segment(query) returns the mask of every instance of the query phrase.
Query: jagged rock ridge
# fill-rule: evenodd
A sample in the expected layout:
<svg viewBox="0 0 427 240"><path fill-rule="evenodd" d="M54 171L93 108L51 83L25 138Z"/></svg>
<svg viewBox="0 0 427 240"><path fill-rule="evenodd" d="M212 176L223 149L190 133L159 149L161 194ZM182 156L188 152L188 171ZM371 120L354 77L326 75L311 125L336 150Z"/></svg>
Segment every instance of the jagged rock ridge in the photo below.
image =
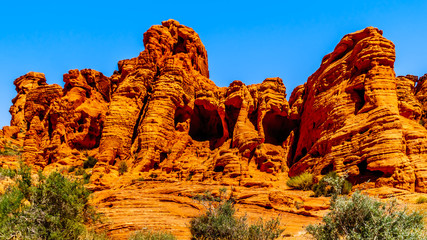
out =
<svg viewBox="0 0 427 240"><path fill-rule="evenodd" d="M383 37L381 31L371 27L345 36L332 53L325 56L320 67L304 84L293 90L288 103L286 99L286 89L281 78L267 78L262 83L247 86L239 81L232 82L228 88L217 87L209 78L207 53L197 33L173 20L151 27L144 35L144 50L136 58L119 61L118 70L110 78L94 70L72 70L64 76L65 86L47 85L43 73L29 73L15 80L17 95L10 110L12 117L11 125L6 132L24 140L24 157L27 162L46 169L68 165L81 165L86 155L94 155L99 160L93 171L92 180L100 188L107 187L119 178L118 165L125 161L130 170L125 175L136 177L153 173L172 179L198 181L218 181L224 184L257 185L268 186L270 181L279 180L281 175L293 176L305 171L323 174L333 170L348 174L353 184L370 181L379 186L386 185L426 193L427 161L427 131L423 126L426 118L425 77L419 78L412 76L396 77L393 68L395 57L394 44Z"/></svg>

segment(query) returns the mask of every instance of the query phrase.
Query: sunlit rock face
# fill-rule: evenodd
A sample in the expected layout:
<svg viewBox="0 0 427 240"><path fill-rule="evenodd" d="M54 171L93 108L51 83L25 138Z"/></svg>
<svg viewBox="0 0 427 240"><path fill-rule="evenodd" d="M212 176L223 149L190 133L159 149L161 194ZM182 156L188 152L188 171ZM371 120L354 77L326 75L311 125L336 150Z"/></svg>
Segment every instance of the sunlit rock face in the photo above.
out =
<svg viewBox="0 0 427 240"><path fill-rule="evenodd" d="M92 182L100 188L105 188L122 177L118 167L126 163L128 170L123 176L137 177L155 173L166 179L200 181L217 181L224 184L239 184L245 186L267 186L285 176L293 176L305 171L321 174L334 170L340 173L347 173L352 183L372 182L376 184L426 192L426 168L427 130L419 123L426 123L424 79L412 76L396 77L393 68L395 57L394 44L383 37L381 31L371 27L345 36L332 53L324 57L320 67L305 84L295 88L287 102L285 85L281 78L267 78L261 83L248 86L236 80L227 87L217 87L209 78L207 53L197 33L173 20L151 27L144 35L144 50L135 58L120 61L114 74L109 77L91 69L73 70L64 75L65 86L48 85L42 73L29 73L15 80L17 95L10 110L12 117L10 133L24 140L24 157L27 162L42 168L56 168L81 165L88 155L94 156L99 160L92 172Z"/></svg>
<svg viewBox="0 0 427 240"><path fill-rule="evenodd" d="M299 100L296 108L300 117L300 126L296 152L288 175L293 176L305 171L309 171L319 174L324 174L332 170L348 174L351 182L360 183L369 180L378 185L388 185L400 188L426 192L427 163L426 159L427 131L419 122L422 112L421 103L417 100L423 97L417 98L414 93L414 79L405 77L396 77L393 69L395 54L393 43L382 36L382 32L375 28L370 27L360 31L346 35L340 42L332 53L325 56L319 69L309 78L302 91L294 92Z"/></svg>

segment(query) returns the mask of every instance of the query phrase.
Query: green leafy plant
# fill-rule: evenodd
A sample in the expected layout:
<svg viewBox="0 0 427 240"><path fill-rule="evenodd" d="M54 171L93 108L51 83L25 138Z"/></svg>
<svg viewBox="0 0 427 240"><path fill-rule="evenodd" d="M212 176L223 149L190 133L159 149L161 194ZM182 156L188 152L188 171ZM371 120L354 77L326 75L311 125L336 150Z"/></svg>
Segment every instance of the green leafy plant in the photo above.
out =
<svg viewBox="0 0 427 240"><path fill-rule="evenodd" d="M119 171L119 175L123 175L124 173L128 171L128 167L126 162L125 161L121 161L119 164L118 171Z"/></svg>
<svg viewBox="0 0 427 240"><path fill-rule="evenodd" d="M49 176L45 176L39 171L38 178L33 179L31 175L31 169L25 165L21 164L14 177L15 184L9 187L4 194L0 196L0 239L77 239L86 231L85 224L97 221L97 215L92 207L88 204L90 191L86 189L81 181L71 181L57 172L53 172Z"/></svg>
<svg viewBox="0 0 427 240"><path fill-rule="evenodd" d="M0 179L7 177L12 178L16 175L16 170L12 169L8 169L10 168L6 169L0 168Z"/></svg>
<svg viewBox="0 0 427 240"><path fill-rule="evenodd" d="M323 177L318 183L314 184L312 189L315 197L322 196L335 196L342 194L346 194L350 193L352 188L352 184L345 179L345 177L340 177L337 173L333 171L334 172L330 172Z"/></svg>
<svg viewBox="0 0 427 240"><path fill-rule="evenodd" d="M88 155L87 160L85 160L83 164L83 168L87 169L88 168L93 168L97 162L98 161L95 157L91 156L89 156Z"/></svg>
<svg viewBox="0 0 427 240"><path fill-rule="evenodd" d="M82 174L84 184L88 184L90 180L91 174L89 174L85 172L84 171L83 176Z"/></svg>
<svg viewBox="0 0 427 240"><path fill-rule="evenodd" d="M69 174L70 173L75 171L76 170L76 166L70 166L68 169Z"/></svg>
<svg viewBox="0 0 427 240"><path fill-rule="evenodd" d="M85 230L84 233L79 236L78 240L107 240L109 239L106 233L105 232L101 232L99 233L92 230Z"/></svg>
<svg viewBox="0 0 427 240"><path fill-rule="evenodd" d="M241 240L260 240L275 239L279 237L284 230L280 228L280 222L278 218L265 222L261 219L256 223L252 225L248 225L246 216L240 217L236 217L234 204L231 198L224 199L225 192L220 190L220 197L214 197L210 192L206 192L203 197L199 195L194 198L208 203L207 206L207 211L203 214L194 218L190 222L190 229L193 239L200 239L211 240L218 239Z"/></svg>
<svg viewBox="0 0 427 240"><path fill-rule="evenodd" d="M309 190L312 188L313 184L313 174L306 172L294 177L292 177L286 182L287 186L288 186L294 189L305 190Z"/></svg>
<svg viewBox="0 0 427 240"><path fill-rule="evenodd" d="M5 156L17 156L21 155L22 149L22 147L13 144L9 141L7 141L7 143L6 141L1 149L0 147L0 155Z"/></svg>
<svg viewBox="0 0 427 240"><path fill-rule="evenodd" d="M129 238L127 239L132 240L176 240L175 236L174 236L170 233L162 231L158 231L146 230L140 230L142 231L137 231L131 234Z"/></svg>
<svg viewBox="0 0 427 240"><path fill-rule="evenodd" d="M416 203L419 204L427 203L427 197L421 196L417 198Z"/></svg>
<svg viewBox="0 0 427 240"><path fill-rule="evenodd" d="M79 175L83 175L87 172L81 167L77 168L77 170L75 171L75 175L81 176Z"/></svg>
<svg viewBox="0 0 427 240"><path fill-rule="evenodd" d="M323 219L323 223L316 225L309 225L306 231L316 239L356 239L361 239L372 240L376 239L389 240L395 239L408 240L414 240L427 239L423 221L423 216L416 212L409 213L404 209L402 210L397 204L395 200L388 203L384 203L363 194L356 192L349 198L342 196L336 198L331 204L331 210Z"/></svg>

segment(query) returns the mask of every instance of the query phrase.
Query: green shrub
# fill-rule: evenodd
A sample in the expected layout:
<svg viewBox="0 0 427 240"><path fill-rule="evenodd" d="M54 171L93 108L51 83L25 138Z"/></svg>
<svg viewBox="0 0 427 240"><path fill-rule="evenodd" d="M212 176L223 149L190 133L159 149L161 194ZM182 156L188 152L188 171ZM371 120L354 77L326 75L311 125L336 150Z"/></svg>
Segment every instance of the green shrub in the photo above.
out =
<svg viewBox="0 0 427 240"><path fill-rule="evenodd" d="M90 180L91 174L86 174L88 173L84 172L83 175L82 174L84 184L88 184Z"/></svg>
<svg viewBox="0 0 427 240"><path fill-rule="evenodd" d="M352 188L352 184L346 180L345 179L344 177L340 177L336 172L331 172L327 174L318 182L319 183L314 184L312 189L315 197L322 196L332 196L342 194L346 194L350 193Z"/></svg>
<svg viewBox="0 0 427 240"><path fill-rule="evenodd" d="M12 169L6 169L0 168L0 180L2 176L3 177L7 177L12 178L16 175L16 170Z"/></svg>
<svg viewBox="0 0 427 240"><path fill-rule="evenodd" d="M305 190L309 190L312 188L313 184L313 174L306 172L294 177L292 177L286 182L287 186L288 186L294 189Z"/></svg>
<svg viewBox="0 0 427 240"><path fill-rule="evenodd" d="M194 218L190 222L190 229L193 239L199 239L212 240L217 239L240 240L265 240L278 238L285 229L280 229L280 222L278 218L263 222L261 218L256 224L248 226L246 216L238 218L234 216L235 212L234 203L230 200L218 200L218 198L214 197L208 192L205 197L198 197L198 199L205 199L209 202L206 213Z"/></svg>
<svg viewBox="0 0 427 240"><path fill-rule="evenodd" d="M76 170L76 166L70 166L68 169L68 173L74 172Z"/></svg>
<svg viewBox="0 0 427 240"><path fill-rule="evenodd" d="M139 231L132 233L128 239L131 240L176 240L176 239L172 234L165 232L161 232L163 231L156 232L149 230L141 230L143 231Z"/></svg>
<svg viewBox="0 0 427 240"><path fill-rule="evenodd" d="M279 218L274 218L276 219L271 219L265 222L261 219L258 220L258 222L250 226L249 226L247 238L245 239L252 240L270 240L278 238L283 232L285 230L280 228L280 222Z"/></svg>
<svg viewBox="0 0 427 240"><path fill-rule="evenodd" d="M85 231L85 223L89 223L97 220L95 212L93 208L89 206L88 202L90 193L80 181L70 181L59 173L55 172L51 173L48 177L39 172L37 181L32 179L29 167L21 165L14 179L16 184L8 188L4 195L0 195L0 239L78 239Z"/></svg>
<svg viewBox="0 0 427 240"><path fill-rule="evenodd" d="M427 203L427 197L421 196L418 198L417 197L416 203L418 204Z"/></svg>
<svg viewBox="0 0 427 240"><path fill-rule="evenodd" d="M2 149L0 149L0 155L5 156L17 156L21 155L22 149L22 147L15 145L14 145L9 141L4 144Z"/></svg>
<svg viewBox="0 0 427 240"><path fill-rule="evenodd" d="M119 175L123 175L124 173L128 171L128 167L126 162L125 161L121 161L119 165L118 172L119 170Z"/></svg>
<svg viewBox="0 0 427 240"><path fill-rule="evenodd" d="M377 239L390 240L394 239L411 240L427 239L423 221L423 216L416 212L408 213L397 206L396 201L392 201L386 204L374 199L359 192L355 192L349 200L347 197L337 197L331 204L331 210L323 219L323 224L315 225L309 225L307 228L308 233L312 235L316 239L365 239L370 240Z"/></svg>
<svg viewBox="0 0 427 240"><path fill-rule="evenodd" d="M79 175L83 175L87 172L81 167L77 168L77 170L75 171L75 175L81 176Z"/></svg>
<svg viewBox="0 0 427 240"><path fill-rule="evenodd" d="M87 169L88 168L93 168L97 162L98 161L95 157L91 156L88 156L87 160L86 161L85 160L83 164L83 168Z"/></svg>
<svg viewBox="0 0 427 240"><path fill-rule="evenodd" d="M92 230L91 231L87 230L84 233L79 236L78 240L107 240L109 239L106 234L107 233L103 233L105 232L98 233Z"/></svg>

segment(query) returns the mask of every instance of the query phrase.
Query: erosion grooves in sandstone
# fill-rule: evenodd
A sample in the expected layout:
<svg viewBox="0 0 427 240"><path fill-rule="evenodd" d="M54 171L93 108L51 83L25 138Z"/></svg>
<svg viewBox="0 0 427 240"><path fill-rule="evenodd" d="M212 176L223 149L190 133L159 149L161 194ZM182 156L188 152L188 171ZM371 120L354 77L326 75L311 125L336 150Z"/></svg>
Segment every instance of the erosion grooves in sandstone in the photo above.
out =
<svg viewBox="0 0 427 240"><path fill-rule="evenodd" d="M413 192L427 192L427 119L426 76L420 78L413 76L396 77L394 70L395 52L393 43L382 36L382 31L372 27L344 36L333 52L324 57L318 70L302 85L294 89L288 103L284 84L281 78L268 78L258 84L248 85L236 80L227 87L217 87L209 78L207 53L197 33L173 20L167 20L160 25L152 26L144 35L144 50L135 58L120 61L114 74L108 77L94 70L70 70L64 77L65 87L47 84L44 74L31 72L15 80L17 95L13 100L11 126L4 127L0 134L5 138L13 138L23 146L23 156L26 162L34 167L48 171L82 165L88 155L99 159L92 171L91 188L96 191L96 203L114 222L106 227L114 234L124 236L120 229L131 229L147 223L145 207L157 212L156 219L183 229L185 224L175 219L187 219L198 211L198 207L190 201L190 189L216 189L208 186L234 186L242 195L239 204L250 212L251 205L289 214L302 214L295 206L298 195L271 206L272 199L262 200L263 204L248 204L244 193L254 191L266 197L277 191L286 195L293 193L283 187L287 178L307 171L319 176L332 171L348 174L350 181L354 184ZM188 209L188 213L170 213L179 206ZM129 170L121 175L118 170L120 164L126 164ZM135 212L136 224L123 220ZM157 189L165 189L157 194L148 193ZM187 237L188 229L178 233ZM139 179L150 179L145 183L139 183ZM315 212L311 217L319 219ZM180 199L185 192L186 199Z"/></svg>

